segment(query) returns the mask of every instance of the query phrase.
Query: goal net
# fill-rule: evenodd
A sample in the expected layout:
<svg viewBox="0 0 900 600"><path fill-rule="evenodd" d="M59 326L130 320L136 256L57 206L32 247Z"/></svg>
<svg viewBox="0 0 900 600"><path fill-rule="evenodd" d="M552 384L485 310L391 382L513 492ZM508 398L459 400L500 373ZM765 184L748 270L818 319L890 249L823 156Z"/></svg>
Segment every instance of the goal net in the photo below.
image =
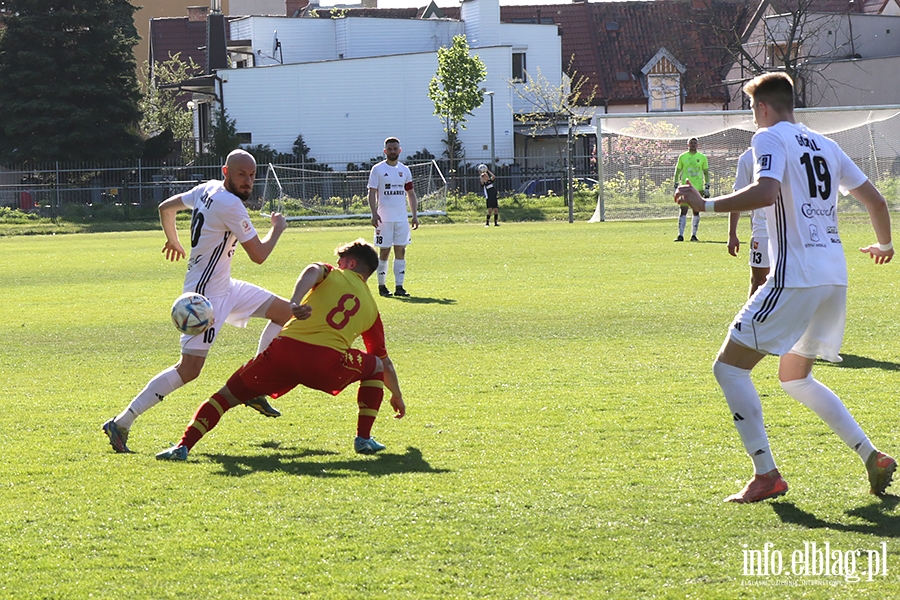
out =
<svg viewBox="0 0 900 600"><path fill-rule="evenodd" d="M749 146L755 127L751 111L717 111L713 112L675 113L606 114L593 117L601 147L597 160L599 188L597 206L591 221L677 217L678 211L673 202L674 169L679 154L687 150L687 139L698 137L699 150L708 157L712 196L732 192L738 158ZM796 109L797 121L834 139L884 194L893 211L900 202L900 106ZM853 197L840 196L839 210L844 212L865 210Z"/></svg>
<svg viewBox="0 0 900 600"><path fill-rule="evenodd" d="M284 214L287 220L301 220L359 218L372 218L368 202L368 187L369 170L349 171L321 170L280 165L269 163L263 189L262 215L269 216L275 211ZM418 216L446 215L447 187L446 181L438 166L434 161L409 165L418 202Z"/></svg>

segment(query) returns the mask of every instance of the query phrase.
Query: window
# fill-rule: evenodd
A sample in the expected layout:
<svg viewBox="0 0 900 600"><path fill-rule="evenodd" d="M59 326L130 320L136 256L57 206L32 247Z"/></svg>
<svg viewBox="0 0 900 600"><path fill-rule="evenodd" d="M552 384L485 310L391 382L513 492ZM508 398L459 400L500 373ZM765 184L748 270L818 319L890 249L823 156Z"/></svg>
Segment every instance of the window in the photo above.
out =
<svg viewBox="0 0 900 600"><path fill-rule="evenodd" d="M526 79L526 56L524 52L513 52L512 57L512 82L524 82Z"/></svg>
<svg viewBox="0 0 900 600"><path fill-rule="evenodd" d="M681 93L680 74L676 74L648 75L649 111L674 111L681 110Z"/></svg>
<svg viewBox="0 0 900 600"><path fill-rule="evenodd" d="M799 43L793 42L789 48L787 43L776 43L767 45L766 65L770 67L776 67L785 65L788 61L797 61L799 54Z"/></svg>

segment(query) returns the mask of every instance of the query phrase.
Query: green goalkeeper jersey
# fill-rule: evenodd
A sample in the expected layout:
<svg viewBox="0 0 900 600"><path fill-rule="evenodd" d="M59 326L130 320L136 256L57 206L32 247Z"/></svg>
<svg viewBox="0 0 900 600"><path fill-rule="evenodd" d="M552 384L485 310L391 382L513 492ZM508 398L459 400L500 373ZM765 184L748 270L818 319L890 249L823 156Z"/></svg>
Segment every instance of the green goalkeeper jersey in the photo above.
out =
<svg viewBox="0 0 900 600"><path fill-rule="evenodd" d="M685 179L689 180L695 189L702 190L705 184L705 173L708 172L708 164L707 157L699 151L694 153L688 151L683 153L679 156L675 172L675 176L678 184L683 184Z"/></svg>

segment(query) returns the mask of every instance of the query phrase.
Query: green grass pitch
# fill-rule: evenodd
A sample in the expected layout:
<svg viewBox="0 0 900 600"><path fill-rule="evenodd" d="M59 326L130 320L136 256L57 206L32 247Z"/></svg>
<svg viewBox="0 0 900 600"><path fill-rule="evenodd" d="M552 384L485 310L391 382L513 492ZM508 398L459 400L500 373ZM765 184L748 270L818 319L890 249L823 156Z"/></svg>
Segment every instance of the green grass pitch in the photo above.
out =
<svg viewBox="0 0 900 600"><path fill-rule="evenodd" d="M393 420L386 402L372 432L388 449L377 457L354 454L355 385L337 397L300 389L275 402L285 416L269 420L242 406L231 411L182 464L158 462L153 455L178 439L197 406L254 352L262 324L224 329L202 375L136 421L129 442L134 455L115 455L100 430L155 373L177 360L177 336L167 314L180 290L184 265L164 261L161 231L0 238L0 390L0 598L900 598L900 518L897 495L870 497L862 463L812 413L782 393L771 357L755 371L776 459L791 488L786 497L752 506L722 504L752 473L710 369L732 316L745 299L749 277L746 259L727 256L725 219L703 218L699 243L673 244L675 221L599 223L508 223L487 229L480 224L422 225L408 251L407 287L412 299L378 299L409 411L405 420ZM878 267L855 249L874 240L865 217L841 221L851 280L843 366L818 365L813 373L839 394L877 446L900 455L900 324L896 309L899 263ZM239 249L233 274L286 295L307 262L332 260L336 245L371 233L370 227L289 228L266 264L254 266ZM812 543L833 555L828 575L791 571ZM770 573L746 572L747 559L764 557Z"/></svg>

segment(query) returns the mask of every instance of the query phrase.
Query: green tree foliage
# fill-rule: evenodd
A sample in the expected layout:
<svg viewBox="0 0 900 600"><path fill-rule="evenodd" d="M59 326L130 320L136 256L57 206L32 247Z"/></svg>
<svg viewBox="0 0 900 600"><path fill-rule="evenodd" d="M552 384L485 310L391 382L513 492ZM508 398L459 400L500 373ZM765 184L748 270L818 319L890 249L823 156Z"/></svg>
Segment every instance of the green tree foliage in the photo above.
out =
<svg viewBox="0 0 900 600"><path fill-rule="evenodd" d="M133 21L135 8L126 0L5 0L0 11L0 29L5 29L0 41L0 162L9 164L33 161L93 161L137 157L143 145L138 130L140 120L139 95L133 52L138 36Z"/></svg>
<svg viewBox="0 0 900 600"><path fill-rule="evenodd" d="M235 119L229 117L225 109L221 109L216 112L216 117L210 128L210 137L208 151L207 153L211 159L224 159L231 151L240 147L241 143L241 138L237 131Z"/></svg>
<svg viewBox="0 0 900 600"><path fill-rule="evenodd" d="M183 61L179 53L169 56L169 60L156 63L151 74L149 64L145 62L143 68L145 74L140 105L142 113L141 132L147 137L169 130L175 139L184 139L193 137L193 121L191 111L187 109L185 103L189 96L183 92L163 87L168 84L175 84L202 73L202 68L189 58L187 62Z"/></svg>
<svg viewBox="0 0 900 600"><path fill-rule="evenodd" d="M451 47L441 47L437 52L438 70L429 83L428 94L435 107L434 113L442 120L447 135L445 156L449 157L451 171L455 170L455 163L459 153L458 134L460 129L466 129L466 117L484 102L484 91L479 85L485 80L487 72L484 62L477 55L471 56L465 34L453 37Z"/></svg>

